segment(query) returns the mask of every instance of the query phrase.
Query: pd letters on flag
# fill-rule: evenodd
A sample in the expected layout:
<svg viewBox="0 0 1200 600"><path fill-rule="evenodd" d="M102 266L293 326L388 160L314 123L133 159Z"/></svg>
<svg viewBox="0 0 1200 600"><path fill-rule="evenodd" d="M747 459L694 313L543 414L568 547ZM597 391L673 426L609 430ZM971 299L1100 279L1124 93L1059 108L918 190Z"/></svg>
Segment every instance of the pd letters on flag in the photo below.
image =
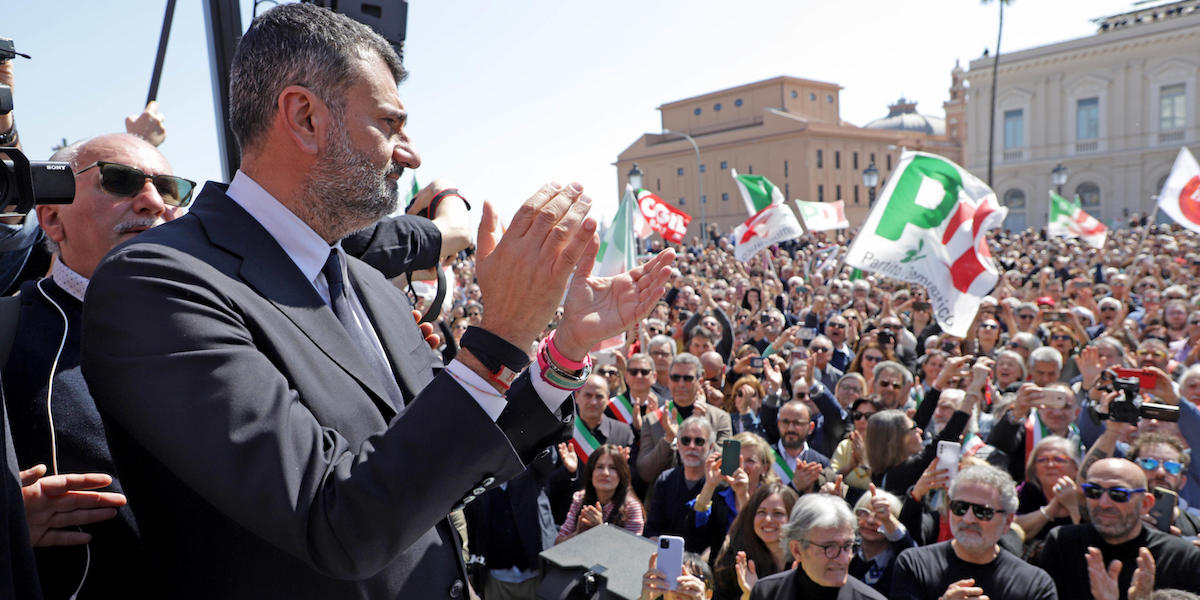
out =
<svg viewBox="0 0 1200 600"><path fill-rule="evenodd" d="M837 201L828 203L820 202L811 202L795 200L798 211L807 229L814 232L844 228L848 228L849 224L844 211L844 201Z"/></svg>
<svg viewBox="0 0 1200 600"><path fill-rule="evenodd" d="M1200 165L1186 147L1182 147L1159 195L1158 207L1179 224L1193 231L1200 233Z"/></svg>
<svg viewBox="0 0 1200 600"><path fill-rule="evenodd" d="M737 260L744 262L760 250L773 244L799 237L802 231L794 214L785 204L779 203L768 206L734 229L735 248L734 253Z"/></svg>
<svg viewBox="0 0 1200 600"><path fill-rule="evenodd" d="M986 238L987 231L1002 224L1008 209L998 206L994 192L981 181L957 165L938 155L906 151L885 186L882 195L847 253L846 264L926 287L935 317L945 332L964 338L981 300L997 283L999 276L991 260Z"/></svg>
<svg viewBox="0 0 1200 600"><path fill-rule="evenodd" d="M638 189L637 194L637 203L640 213L653 231L657 232L666 240L672 243L682 243L690 220L690 215L670 205L654 194L645 189Z"/></svg>
<svg viewBox="0 0 1200 600"><path fill-rule="evenodd" d="M1076 204L1050 191L1049 216L1048 220L1047 231L1050 235L1079 238L1091 246L1097 248L1103 248L1106 240L1107 227L1084 211Z"/></svg>

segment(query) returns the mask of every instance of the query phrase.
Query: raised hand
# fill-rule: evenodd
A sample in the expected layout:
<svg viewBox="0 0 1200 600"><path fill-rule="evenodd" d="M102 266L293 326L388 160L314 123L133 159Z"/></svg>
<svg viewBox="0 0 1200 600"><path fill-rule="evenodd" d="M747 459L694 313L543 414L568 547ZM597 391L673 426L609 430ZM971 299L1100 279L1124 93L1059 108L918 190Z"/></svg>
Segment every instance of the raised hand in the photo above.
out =
<svg viewBox="0 0 1200 600"><path fill-rule="evenodd" d="M576 473L578 466L578 457L574 448L570 443L558 443L557 449L564 468L570 473Z"/></svg>
<svg viewBox="0 0 1200 600"><path fill-rule="evenodd" d="M1118 577L1122 567L1121 561L1117 560L1112 561L1106 568L1102 554L1097 547L1088 547L1085 557L1091 593L1095 600L1115 600L1119 599Z"/></svg>
<svg viewBox="0 0 1200 600"><path fill-rule="evenodd" d="M87 543L92 539L90 534L66 528L107 520L117 516L116 508L126 504L125 495L117 493L84 491L106 487L113 482L109 475L97 473L83 474L65 474L46 476L47 467L39 464L20 473L23 503L32 546L78 545Z"/></svg>
<svg viewBox="0 0 1200 600"><path fill-rule="evenodd" d="M151 100L140 114L127 116L125 120L126 132L139 137L155 146L159 146L165 140L166 134L164 125L165 119L159 110L157 101Z"/></svg>
<svg viewBox="0 0 1200 600"><path fill-rule="evenodd" d="M921 501L931 490L940 489L944 489L948 486L949 480L949 475L946 469L938 469L939 458L935 457L928 466L914 485L910 495L916 500Z"/></svg>
<svg viewBox="0 0 1200 600"><path fill-rule="evenodd" d="M597 501L596 505L582 506L579 514L577 531L580 532L593 528L603 522L603 513L601 505Z"/></svg>
<svg viewBox="0 0 1200 600"><path fill-rule="evenodd" d="M735 571L738 584L744 595L748 594L759 579L757 573L756 565L753 560L748 560L744 551L738 551L735 560Z"/></svg>
<svg viewBox="0 0 1200 600"><path fill-rule="evenodd" d="M1134 572L1127 594L1128 600L1149 600L1154 590L1156 565L1155 560L1148 548L1140 547L1137 561L1137 567Z"/></svg>
<svg viewBox="0 0 1200 600"><path fill-rule="evenodd" d="M987 596L983 595L983 588L975 587L975 579L965 579L956 581L949 586L941 597L942 600L962 600L967 599L986 600Z"/></svg>

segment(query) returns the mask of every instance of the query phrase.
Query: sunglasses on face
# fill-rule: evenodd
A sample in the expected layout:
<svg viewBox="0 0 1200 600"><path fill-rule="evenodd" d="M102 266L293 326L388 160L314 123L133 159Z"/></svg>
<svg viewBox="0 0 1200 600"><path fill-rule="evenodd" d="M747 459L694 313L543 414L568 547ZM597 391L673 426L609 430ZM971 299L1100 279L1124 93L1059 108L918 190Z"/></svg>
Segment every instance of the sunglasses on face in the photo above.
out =
<svg viewBox="0 0 1200 600"><path fill-rule="evenodd" d="M1002 513L1006 511L982 505L959 500L952 500L949 504L949 508L951 513L958 517L962 517L966 515L967 511L971 510L976 518L981 521L991 521L997 512Z"/></svg>
<svg viewBox="0 0 1200 600"><path fill-rule="evenodd" d="M1030 320L1034 319L1035 316L1031 314L1021 314L1017 317L1022 320Z"/></svg>
<svg viewBox="0 0 1200 600"><path fill-rule="evenodd" d="M629 374L635 376L647 376L651 373L651 369L647 368L629 368L628 371Z"/></svg>
<svg viewBox="0 0 1200 600"><path fill-rule="evenodd" d="M681 436L679 439L679 445L684 446L702 447L706 445L708 439L704 437L699 437Z"/></svg>
<svg viewBox="0 0 1200 600"><path fill-rule="evenodd" d="M1105 492L1111 500L1118 503L1125 503L1135 494L1147 492L1145 488L1140 488L1132 489L1121 487L1106 487L1093 483L1088 482L1081 485L1084 494L1087 499L1094 500L1100 499Z"/></svg>
<svg viewBox="0 0 1200 600"><path fill-rule="evenodd" d="M1072 337L1068 335L1062 334L1055 334L1051 336L1051 341L1074 341Z"/></svg>
<svg viewBox="0 0 1200 600"><path fill-rule="evenodd" d="M865 419L869 419L875 412L866 412L852 411L851 416L853 421L857 421Z"/></svg>
<svg viewBox="0 0 1200 600"><path fill-rule="evenodd" d="M1162 461L1152 458L1139 458L1134 461L1146 471L1154 471L1161 465L1166 472L1171 475L1177 476L1182 472L1183 466L1181 462L1169 460Z"/></svg>
<svg viewBox="0 0 1200 600"><path fill-rule="evenodd" d="M618 370L614 368L608 369L601 369L597 370L597 373L603 376L614 376L619 374Z"/></svg>
<svg viewBox="0 0 1200 600"><path fill-rule="evenodd" d="M1000 327L996 324L992 323L984 323L979 326L983 329L985 329L992 330L997 329Z"/></svg>
<svg viewBox="0 0 1200 600"><path fill-rule="evenodd" d="M831 348L825 347L814 347L810 349L811 352L818 353L831 352L832 350Z"/></svg>
<svg viewBox="0 0 1200 600"><path fill-rule="evenodd" d="M846 325L841 323L829 323L826 327L837 329L843 329L847 326Z"/></svg>
<svg viewBox="0 0 1200 600"><path fill-rule="evenodd" d="M146 180L151 180L165 204L177 207L187 207L191 202L195 182L172 175L149 175L134 167L117 163L98 161L74 173L77 176L93 168L98 168L100 173L100 185L102 189L111 194L122 197L134 197L143 187Z"/></svg>
<svg viewBox="0 0 1200 600"><path fill-rule="evenodd" d="M881 381L877 384L880 389L894 389L899 390L903 385L899 382Z"/></svg>
<svg viewBox="0 0 1200 600"><path fill-rule="evenodd" d="M670 374L669 379L673 382L681 382L679 381L692 382L698 378L694 375L674 374Z"/></svg>
<svg viewBox="0 0 1200 600"><path fill-rule="evenodd" d="M882 356L868 355L863 355L863 361L866 362L868 361L873 362L878 362L884 359Z"/></svg>

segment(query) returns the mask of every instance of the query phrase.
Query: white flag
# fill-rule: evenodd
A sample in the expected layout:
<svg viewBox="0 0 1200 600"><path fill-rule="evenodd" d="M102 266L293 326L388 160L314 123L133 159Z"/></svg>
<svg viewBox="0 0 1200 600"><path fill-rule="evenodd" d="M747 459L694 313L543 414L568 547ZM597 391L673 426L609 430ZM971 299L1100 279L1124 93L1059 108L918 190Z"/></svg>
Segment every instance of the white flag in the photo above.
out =
<svg viewBox="0 0 1200 600"><path fill-rule="evenodd" d="M1187 148L1182 147L1159 195L1158 207L1180 225L1200 233L1200 166Z"/></svg>
<svg viewBox="0 0 1200 600"><path fill-rule="evenodd" d="M809 231L816 232L844 228L848 228L849 224L844 211L844 201L840 200L828 203L803 201L795 200L800 216Z"/></svg>
<svg viewBox="0 0 1200 600"><path fill-rule="evenodd" d="M945 332L964 338L983 297L996 285L999 276L991 260L986 239L988 230L1002 225L1008 209L999 206L993 191L963 168L940 156L906 150L848 253L846 263L854 267L925 286L936 319Z"/></svg>
<svg viewBox="0 0 1200 600"><path fill-rule="evenodd" d="M735 244L734 253L737 260L746 261L760 250L773 244L801 237L802 231L794 214L784 203L772 203L733 230Z"/></svg>

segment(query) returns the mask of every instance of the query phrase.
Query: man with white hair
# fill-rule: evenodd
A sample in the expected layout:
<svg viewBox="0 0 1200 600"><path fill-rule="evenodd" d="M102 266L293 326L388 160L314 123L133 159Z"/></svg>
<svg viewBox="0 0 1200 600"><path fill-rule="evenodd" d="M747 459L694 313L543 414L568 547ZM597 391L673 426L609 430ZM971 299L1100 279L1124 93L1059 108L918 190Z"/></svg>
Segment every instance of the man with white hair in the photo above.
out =
<svg viewBox="0 0 1200 600"><path fill-rule="evenodd" d="M1124 304L1119 300L1113 297L1107 297L1100 300L1098 304L1099 315L1098 316L1099 322L1091 327L1087 327L1086 330L1091 339L1095 339L1109 330L1120 326L1120 320L1124 318L1123 310ZM1116 286L1115 279L1113 284L1115 292Z"/></svg>
<svg viewBox="0 0 1200 600"><path fill-rule="evenodd" d="M685 550L700 553L708 546L707 535L700 535L687 525L688 513L693 511L686 505L698 495L705 482L705 460L712 451L717 438L716 431L704 416L690 416L679 425L677 442L680 464L658 476L655 482L643 534L647 538L655 538L660 535L677 535L685 538Z"/></svg>
<svg viewBox="0 0 1200 600"><path fill-rule="evenodd" d="M958 473L949 489L949 524L953 536L952 540L903 551L897 559L890 598L894 600L914 600L930 598L961 599L983 596L995 600L1049 600L1057 598L1054 582L1045 571L1029 564L1001 547L999 541L1010 529L1019 505L1013 479L1002 470L989 466L971 466Z"/></svg>

